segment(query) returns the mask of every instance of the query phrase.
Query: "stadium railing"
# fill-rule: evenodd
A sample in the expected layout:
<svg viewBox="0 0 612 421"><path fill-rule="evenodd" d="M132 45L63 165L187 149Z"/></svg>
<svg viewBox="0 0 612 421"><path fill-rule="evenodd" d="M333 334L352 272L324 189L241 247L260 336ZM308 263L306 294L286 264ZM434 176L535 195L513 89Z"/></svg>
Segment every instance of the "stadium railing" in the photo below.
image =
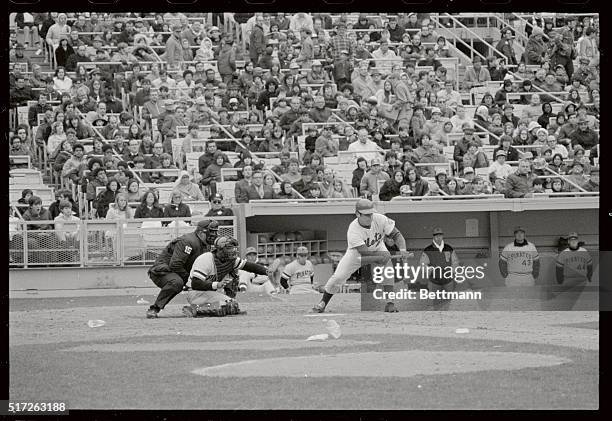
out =
<svg viewBox="0 0 612 421"><path fill-rule="evenodd" d="M80 267L142 265L151 264L172 239L193 231L196 223L204 217L191 218L171 218L137 219L110 221L104 220L85 220L66 222L62 229L28 229L28 226L55 225L54 221L21 221L13 223L17 228L9 242L9 266L27 268L46 266L71 266ZM219 235L238 237L237 217L206 217L220 222Z"/></svg>

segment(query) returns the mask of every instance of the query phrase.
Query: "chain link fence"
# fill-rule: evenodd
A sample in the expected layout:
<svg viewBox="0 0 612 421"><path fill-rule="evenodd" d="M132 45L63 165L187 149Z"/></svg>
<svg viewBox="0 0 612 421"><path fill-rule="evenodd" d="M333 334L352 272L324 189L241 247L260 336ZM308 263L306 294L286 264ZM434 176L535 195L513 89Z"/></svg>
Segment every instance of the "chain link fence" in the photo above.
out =
<svg viewBox="0 0 612 421"><path fill-rule="evenodd" d="M53 229L53 222L41 221L22 221L17 224L17 228L9 233L9 268L55 267L72 267L118 266L135 265L142 266L152 264L169 242L182 235L193 232L200 218L125 220L115 221L93 220L76 221L59 229ZM214 219L220 221L219 235L237 237L238 231L235 217L219 217Z"/></svg>

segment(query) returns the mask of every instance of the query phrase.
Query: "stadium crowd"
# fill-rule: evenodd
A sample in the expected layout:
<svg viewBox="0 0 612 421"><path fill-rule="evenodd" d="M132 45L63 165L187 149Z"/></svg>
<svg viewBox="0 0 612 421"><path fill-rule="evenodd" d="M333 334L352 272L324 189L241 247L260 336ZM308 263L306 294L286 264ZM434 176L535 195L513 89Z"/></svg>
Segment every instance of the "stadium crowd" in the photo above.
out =
<svg viewBox="0 0 612 421"><path fill-rule="evenodd" d="M506 26L486 57L476 51L466 53L471 61L463 73L452 59L466 57L453 40L438 33L450 33L441 17L406 12L395 16L368 14L211 14L185 14L53 13L16 14L10 36L10 106L16 115L27 106L22 118L11 121L9 157L12 170L28 166L18 157L29 157L30 166L52 176L57 201L46 209L31 189L24 189L18 204L10 211L24 220L65 223L74 218L161 218L193 215L186 202L211 201L210 215L231 215L231 209L224 208L220 182L234 181L234 203L266 199L315 199L365 197L389 200L398 197L501 194L508 198L532 197L534 193L572 193L599 190L599 17L527 18L525 52L518 55L515 29ZM353 174L339 175L339 156L350 155ZM161 203L157 186L171 186L168 203ZM496 85L492 93L482 89Z"/></svg>

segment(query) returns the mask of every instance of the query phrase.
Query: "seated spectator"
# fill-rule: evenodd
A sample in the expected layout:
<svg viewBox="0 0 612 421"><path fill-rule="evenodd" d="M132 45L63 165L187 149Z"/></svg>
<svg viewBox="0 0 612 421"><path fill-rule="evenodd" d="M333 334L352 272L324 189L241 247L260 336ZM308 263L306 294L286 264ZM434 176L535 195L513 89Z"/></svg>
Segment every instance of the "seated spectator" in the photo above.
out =
<svg viewBox="0 0 612 421"><path fill-rule="evenodd" d="M18 205L16 206L20 214L23 215L29 208L29 201L32 196L33 196L33 191L30 189L26 189L22 190L21 198L17 200Z"/></svg>
<svg viewBox="0 0 612 421"><path fill-rule="evenodd" d="M154 190L149 190L142 196L141 203L136 209L134 216L135 219L156 218L162 218L164 213L163 208L159 204L159 200Z"/></svg>
<svg viewBox="0 0 612 421"><path fill-rule="evenodd" d="M557 173L562 175L567 173L567 168L564 162L564 157L559 153L555 153L552 158L551 162L548 164L548 168Z"/></svg>
<svg viewBox="0 0 612 421"><path fill-rule="evenodd" d="M58 207L60 213L54 217L55 232L60 243L71 245L74 246L78 240L78 236L80 217L73 215L73 205L71 202L64 200L60 200Z"/></svg>
<svg viewBox="0 0 612 421"><path fill-rule="evenodd" d="M247 192L247 188L251 185L253 172L253 167L248 165L242 168L242 178L235 183L234 190L234 196L237 203L248 203Z"/></svg>
<svg viewBox="0 0 612 421"><path fill-rule="evenodd" d="M452 196L461 195L462 193L461 189L456 179L451 177L447 180L447 184L446 184L448 191L447 195Z"/></svg>
<svg viewBox="0 0 612 421"><path fill-rule="evenodd" d="M338 141L332 138L332 128L329 126L324 126L321 136L316 140L315 145L315 151L319 154L324 157L336 156L339 148Z"/></svg>
<svg viewBox="0 0 612 421"><path fill-rule="evenodd" d="M380 190L379 196L380 200L385 201L390 201L392 198L400 195L400 189L404 182L404 174L402 170L395 170L392 175L392 178L384 183Z"/></svg>
<svg viewBox="0 0 612 421"><path fill-rule="evenodd" d="M488 69L482 66L482 61L480 57L476 56L473 60L473 67L468 67L465 74L464 85L467 89L477 86L483 86L486 81L492 80Z"/></svg>
<svg viewBox="0 0 612 421"><path fill-rule="evenodd" d="M597 133L592 129L588 126L588 120L585 118L580 118L578 121L578 128L571 132L569 136L571 143L571 147L573 148L578 145L585 149L590 149L599 143L599 137Z"/></svg>
<svg viewBox="0 0 612 421"><path fill-rule="evenodd" d="M216 193L209 198L211 207L205 216L208 217L227 217L234 216L232 209L223 206L223 197L220 193ZM231 221L219 221L219 225L231 225Z"/></svg>
<svg viewBox="0 0 612 421"><path fill-rule="evenodd" d="M170 202L164 207L163 216L165 218L187 218L192 216L191 211L188 205L183 202L183 194L179 191L174 190L170 196ZM171 222L166 220L162 225L166 226Z"/></svg>
<svg viewBox="0 0 612 421"><path fill-rule="evenodd" d="M251 185L246 187L246 196L248 201L255 200L274 199L274 194L273 190L269 187L264 185L263 181L264 177L263 173L261 171L257 171L253 173Z"/></svg>
<svg viewBox="0 0 612 421"><path fill-rule="evenodd" d="M555 178L551 180L550 186L550 192L553 193L563 193L567 191L566 184L564 180L560 178Z"/></svg>
<svg viewBox="0 0 612 421"><path fill-rule="evenodd" d="M285 181L287 181L292 184L300 180L301 179L301 175L299 167L299 161L295 158L291 158L289 161L288 171L280 177Z"/></svg>
<svg viewBox="0 0 612 421"><path fill-rule="evenodd" d="M201 201L205 200L204 196L199 186L195 183L191 181L191 177L187 171L181 171L180 175L178 179L175 183L173 191L178 192L182 194L183 200L188 201Z"/></svg>
<svg viewBox="0 0 612 421"><path fill-rule="evenodd" d="M226 155L219 151L217 151L214 156L214 160L206 169L202 175L201 184L210 188L212 194L216 193L216 184L221 182L221 169L226 168L233 168L228 159Z"/></svg>
<svg viewBox="0 0 612 421"><path fill-rule="evenodd" d="M359 191L361 180L367 171L368 169L367 163L366 159L362 157L358 157L356 163L356 167L353 171L352 181L351 186Z"/></svg>
<svg viewBox="0 0 612 421"><path fill-rule="evenodd" d="M296 199L300 198L295 190L294 190L290 181L284 181L280 183L280 192L275 196L279 199Z"/></svg>
<svg viewBox="0 0 612 421"><path fill-rule="evenodd" d="M61 214L61 209L60 205L62 201L66 201L70 203L72 207L72 211L75 216L79 217L79 206L74 200L72 196L72 192L67 189L61 189L56 192L56 201L49 206L48 210L52 219L54 219Z"/></svg>
<svg viewBox="0 0 612 421"><path fill-rule="evenodd" d="M470 194L477 195L482 195L491 194L492 192L490 186L485 180L480 177L476 177L472 182L472 193Z"/></svg>
<svg viewBox="0 0 612 421"><path fill-rule="evenodd" d="M95 211L95 216L98 218L105 218L108 211L109 205L115 201L117 195L120 191L121 186L115 178L111 178L106 185L106 189L98 194L92 205L92 206Z"/></svg>
<svg viewBox="0 0 612 421"><path fill-rule="evenodd" d="M495 161L490 165L488 170L489 178L494 184L496 191L503 191L505 184L505 179L516 170L506 163L507 153L505 150L501 149L501 150L496 151L495 157Z"/></svg>
<svg viewBox="0 0 612 421"><path fill-rule="evenodd" d="M82 176L84 171L87 167L87 158L83 156L84 154L84 146L80 144L75 144L72 149L73 153L68 160L64 163L61 171L61 175L66 185L69 185L69 183L78 183Z"/></svg>
<svg viewBox="0 0 612 421"><path fill-rule="evenodd" d="M506 198L524 198L532 197L531 188L533 183L534 177L531 171L531 165L529 161L525 159L521 159L517 170L506 178L506 189L504 193Z"/></svg>
<svg viewBox="0 0 612 421"><path fill-rule="evenodd" d="M62 122L56 122L52 124L51 134L47 141L47 152L49 156L53 156L55 154L59 153L59 148L62 142L66 141L66 135L64 131L64 127Z"/></svg>
<svg viewBox="0 0 612 421"><path fill-rule="evenodd" d="M591 165L589 159L585 155L585 150L581 146L577 145L573 150L573 163L580 162L583 166L583 174L590 175L591 171Z"/></svg>
<svg viewBox="0 0 612 421"><path fill-rule="evenodd" d="M529 104L523 107L523 113L521 118L529 120L531 122L536 122L539 117L542 113L542 108L539 94L532 94Z"/></svg>
<svg viewBox="0 0 612 421"><path fill-rule="evenodd" d="M578 161L574 161L573 166L570 171L566 177L567 184L568 190L574 192L581 191L580 188L581 188L587 191L593 191L592 187L589 182L588 178L585 177L584 172L584 167L583 163Z"/></svg>
<svg viewBox="0 0 612 421"><path fill-rule="evenodd" d="M352 143L348 146L348 151L353 152L360 157L362 157L370 161L381 156L379 152L376 152L380 150L378 145L370 139L370 137L366 128L363 127L358 130L358 137L356 141ZM325 156L331 156L330 154Z"/></svg>
<svg viewBox="0 0 612 421"><path fill-rule="evenodd" d="M177 177L174 175L175 171L169 172L165 172L161 171L151 175L151 179L155 181L154 182L159 184L172 183L176 181ZM178 168L172 164L172 156L167 153L162 153L160 156L160 164L156 169L163 170L177 170Z"/></svg>
<svg viewBox="0 0 612 421"><path fill-rule="evenodd" d="M143 171L140 170L146 170L146 159L142 156L139 155L134 158L133 163L134 165L133 172L139 176L143 183L150 183L154 182L155 178L154 173Z"/></svg>
<svg viewBox="0 0 612 421"><path fill-rule="evenodd" d="M133 203L140 202L141 197L140 194L140 185L138 179L130 179L126 185L126 196L129 203Z"/></svg>
<svg viewBox="0 0 612 421"><path fill-rule="evenodd" d="M308 166L301 169L301 179L296 182L292 184L293 189L295 190L303 196L305 196L308 194L310 187L313 182L313 180L315 173L312 167Z"/></svg>

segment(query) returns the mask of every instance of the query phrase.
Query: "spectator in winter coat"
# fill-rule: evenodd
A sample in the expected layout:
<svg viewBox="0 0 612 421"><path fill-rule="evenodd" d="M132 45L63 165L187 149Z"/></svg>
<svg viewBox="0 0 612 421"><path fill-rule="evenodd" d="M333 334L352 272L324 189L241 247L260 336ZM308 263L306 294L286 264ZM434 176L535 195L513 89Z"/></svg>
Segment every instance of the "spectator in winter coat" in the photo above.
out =
<svg viewBox="0 0 612 421"><path fill-rule="evenodd" d="M153 190L149 190L142 196L141 203L136 209L134 216L135 219L150 218L162 218L164 212L163 208L159 205L158 198Z"/></svg>

